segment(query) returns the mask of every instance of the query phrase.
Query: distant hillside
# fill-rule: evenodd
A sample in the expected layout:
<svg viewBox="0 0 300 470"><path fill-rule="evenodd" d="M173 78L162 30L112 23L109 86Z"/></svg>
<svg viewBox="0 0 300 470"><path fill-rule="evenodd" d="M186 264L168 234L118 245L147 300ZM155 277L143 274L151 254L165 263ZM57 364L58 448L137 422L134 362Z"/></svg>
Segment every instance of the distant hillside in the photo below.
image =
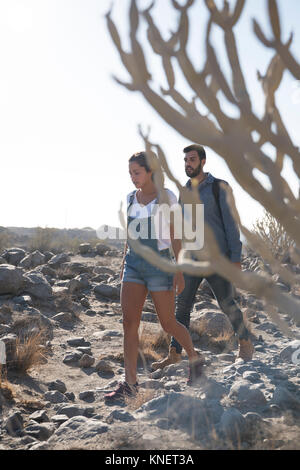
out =
<svg viewBox="0 0 300 470"><path fill-rule="evenodd" d="M122 248L124 244L122 237L123 231L119 228L112 227L105 225L107 226L102 226L102 230L98 231L90 227L66 229L33 227L6 227L0 226L0 248L11 246L16 246L24 248L28 248L37 237L45 237L47 234L50 238L58 240L68 240L71 242L75 241L80 242L91 242L95 243L99 241L117 248ZM101 238L98 235L107 231L111 233L115 232L120 236L118 240Z"/></svg>

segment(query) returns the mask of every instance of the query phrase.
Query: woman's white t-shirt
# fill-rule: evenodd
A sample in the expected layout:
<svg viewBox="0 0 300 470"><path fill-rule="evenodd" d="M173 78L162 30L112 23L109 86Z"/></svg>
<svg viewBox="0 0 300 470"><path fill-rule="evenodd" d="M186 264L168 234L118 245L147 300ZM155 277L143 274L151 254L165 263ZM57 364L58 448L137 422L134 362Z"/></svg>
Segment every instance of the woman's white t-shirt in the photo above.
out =
<svg viewBox="0 0 300 470"><path fill-rule="evenodd" d="M137 200L135 192L133 201L131 206L130 206L128 215L133 218L138 219L147 218L153 215L155 232L156 237L158 245L158 250L168 249L171 245L170 230L170 213L172 209L172 206L177 205L177 198L175 194L169 189L165 188L167 195L169 203L169 211L165 204L163 205L158 205L157 198L151 201L146 205L141 205ZM128 207L132 193L127 195L127 207Z"/></svg>

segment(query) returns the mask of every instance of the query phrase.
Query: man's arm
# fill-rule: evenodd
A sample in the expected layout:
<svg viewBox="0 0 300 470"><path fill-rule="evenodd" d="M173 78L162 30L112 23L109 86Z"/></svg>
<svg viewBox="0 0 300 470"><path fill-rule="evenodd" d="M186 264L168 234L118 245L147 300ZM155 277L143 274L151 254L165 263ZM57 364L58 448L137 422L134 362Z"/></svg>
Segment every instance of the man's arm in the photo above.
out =
<svg viewBox="0 0 300 470"><path fill-rule="evenodd" d="M220 206L222 213L225 233L228 244L229 252L229 259L234 263L240 266L241 258L242 244L240 240L240 232L235 220L232 215L230 207L227 201L226 195L226 191L221 187L220 188L219 198L220 202Z"/></svg>

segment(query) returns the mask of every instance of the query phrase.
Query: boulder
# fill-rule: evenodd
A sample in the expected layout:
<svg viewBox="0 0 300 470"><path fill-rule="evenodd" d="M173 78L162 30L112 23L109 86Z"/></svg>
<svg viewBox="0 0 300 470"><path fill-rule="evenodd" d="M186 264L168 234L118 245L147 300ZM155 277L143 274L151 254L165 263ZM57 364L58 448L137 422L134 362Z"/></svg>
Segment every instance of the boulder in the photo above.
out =
<svg viewBox="0 0 300 470"><path fill-rule="evenodd" d="M62 324L67 323L73 322L74 320L73 314L70 312L60 312L58 313L52 317L53 320L58 322Z"/></svg>
<svg viewBox="0 0 300 470"><path fill-rule="evenodd" d="M36 267L45 263L46 261L45 255L44 255L37 250L25 256L21 261L20 260L19 267L26 269L32 269Z"/></svg>
<svg viewBox="0 0 300 470"><path fill-rule="evenodd" d="M26 286L24 290L35 298L43 300L51 300L53 296L52 288L48 281L42 273L33 271L27 273L24 275L26 282Z"/></svg>
<svg viewBox="0 0 300 470"><path fill-rule="evenodd" d="M97 254L100 255L104 255L112 249L108 246L102 243L97 243L95 247L96 251Z"/></svg>
<svg viewBox="0 0 300 470"><path fill-rule="evenodd" d="M300 399L294 394L289 391L283 386L277 386L273 392L273 396L271 400L272 403L277 405L278 406L282 409L289 409L293 411L300 412Z"/></svg>
<svg viewBox="0 0 300 470"><path fill-rule="evenodd" d="M88 440L96 436L99 436L104 433L108 431L109 428L107 424L100 421L101 420L88 418L84 416L74 416L67 421L62 424L51 438L51 442L55 437L59 439L57 440L63 439L64 442L73 441L71 440L81 441L85 439Z"/></svg>
<svg viewBox="0 0 300 470"><path fill-rule="evenodd" d="M4 251L6 252L2 253L2 257L6 260L7 263L12 265L17 266L22 259L23 259L26 254L26 252L24 249L16 247L13 247L11 248Z"/></svg>
<svg viewBox="0 0 300 470"><path fill-rule="evenodd" d="M94 287L94 293L101 296L116 300L119 300L120 298L120 287L117 287L102 283Z"/></svg>
<svg viewBox="0 0 300 470"><path fill-rule="evenodd" d="M249 407L262 406L266 404L267 402L263 392L257 386L252 384L247 381L242 379L237 381L232 385L228 396L235 405L245 406Z"/></svg>
<svg viewBox="0 0 300 470"><path fill-rule="evenodd" d="M67 391L67 387L66 387L65 383L58 379L57 380L49 382L47 385L48 385L48 389L51 391L56 390L62 393L64 393Z"/></svg>
<svg viewBox="0 0 300 470"><path fill-rule="evenodd" d="M69 281L66 286L67 286L70 293L72 294L88 288L90 287L88 274L85 273L83 274L78 275Z"/></svg>
<svg viewBox="0 0 300 470"><path fill-rule="evenodd" d="M56 411L61 415L66 415L69 419L76 416L83 416L88 417L94 409L89 406L83 405L63 405Z"/></svg>
<svg viewBox="0 0 300 470"><path fill-rule="evenodd" d="M79 366L83 368L87 368L92 366L94 364L95 360L95 358L94 357L87 354L83 354L81 358L79 360Z"/></svg>
<svg viewBox="0 0 300 470"><path fill-rule="evenodd" d="M54 423L44 423L40 424L32 424L26 427L25 430L26 434L35 438L39 440L44 441L48 440L55 430L55 426Z"/></svg>
<svg viewBox="0 0 300 470"><path fill-rule="evenodd" d="M51 268L55 269L61 266L62 264L70 261L70 257L68 254L64 253L59 253L61 254L54 255L48 262L48 264Z"/></svg>
<svg viewBox="0 0 300 470"><path fill-rule="evenodd" d="M23 418L20 412L18 411L14 411L16 412L11 412L4 422L4 427L10 435L14 436L19 435L23 428Z"/></svg>
<svg viewBox="0 0 300 470"><path fill-rule="evenodd" d="M68 402L68 400L66 396L62 393L57 390L53 391L49 391L44 394L44 399L54 404L59 403Z"/></svg>
<svg viewBox="0 0 300 470"><path fill-rule="evenodd" d="M226 340L232 337L234 333L232 325L228 317L223 313L215 311L208 310L201 313L197 313L197 315L193 315L193 326L200 334L204 334L216 340Z"/></svg>
<svg viewBox="0 0 300 470"><path fill-rule="evenodd" d="M240 411L235 408L230 408L225 410L221 417L220 423L220 427L225 436L231 440L235 442L243 440L244 434L246 430L246 421Z"/></svg>
<svg viewBox="0 0 300 470"><path fill-rule="evenodd" d="M23 270L9 264L0 264L0 295L5 294L19 295L22 292L25 285L26 281Z"/></svg>
<svg viewBox="0 0 300 470"><path fill-rule="evenodd" d="M90 243L83 243L79 245L78 250L79 248L79 253L82 255L89 253L92 249L92 248Z"/></svg>
<svg viewBox="0 0 300 470"><path fill-rule="evenodd" d="M182 393L172 391L153 399L144 404L135 412L134 416L140 419L150 420L167 418L168 422L168 428L179 429L198 438L209 435L214 429L217 422L219 422L224 410L218 400L200 399L195 397L187 396Z"/></svg>
<svg viewBox="0 0 300 470"><path fill-rule="evenodd" d="M48 422L49 422L49 418L47 414L46 410L38 410L34 412L29 416L30 421L31 420L33 420L37 422L37 423Z"/></svg>

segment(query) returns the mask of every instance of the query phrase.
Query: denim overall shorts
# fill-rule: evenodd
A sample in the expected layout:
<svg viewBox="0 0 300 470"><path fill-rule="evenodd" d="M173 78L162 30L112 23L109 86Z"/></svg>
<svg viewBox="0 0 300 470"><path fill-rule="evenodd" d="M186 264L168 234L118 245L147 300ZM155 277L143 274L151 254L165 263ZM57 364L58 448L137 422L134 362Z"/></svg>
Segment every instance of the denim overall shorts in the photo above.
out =
<svg viewBox="0 0 300 470"><path fill-rule="evenodd" d="M122 282L132 282L144 285L150 292L160 291L173 290L173 274L165 272L161 270L147 261L135 252L133 250L128 243L128 248L125 258ZM143 219L140 219L136 226L136 233L140 231L141 235L138 240L143 244L147 246L159 253L159 255L171 260L170 250L168 249L159 250L157 238L155 237L154 222L154 218L152 214L151 216ZM133 203L135 192L133 192L130 197L127 213L127 221L128 227L134 218L129 215L129 209ZM141 222L144 227L149 227L146 236L141 232ZM152 228L152 238L151 235L151 226Z"/></svg>

